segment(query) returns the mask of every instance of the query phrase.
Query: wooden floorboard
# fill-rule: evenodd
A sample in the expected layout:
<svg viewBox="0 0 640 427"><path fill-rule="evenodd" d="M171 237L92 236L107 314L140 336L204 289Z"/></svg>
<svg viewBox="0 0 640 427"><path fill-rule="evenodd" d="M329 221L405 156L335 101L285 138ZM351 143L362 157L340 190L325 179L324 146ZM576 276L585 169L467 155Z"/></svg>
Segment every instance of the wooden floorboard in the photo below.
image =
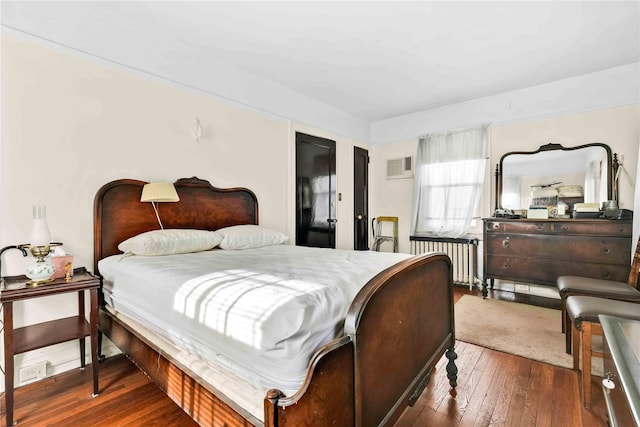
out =
<svg viewBox="0 0 640 427"><path fill-rule="evenodd" d="M606 426L605 418L606 408L600 391L599 378L592 377L593 401L591 410L582 409L579 396L580 379L576 372L463 342L457 342L458 387L456 397L450 396L446 368L447 359L443 358L436 366L430 382L415 405L406 410L396 424L397 427L452 426L476 426L595 427ZM117 356L100 364L100 395L92 399L91 369L70 371L17 389L15 395L15 417L19 426L135 427L146 426L171 426L190 427L198 425L173 402L124 356ZM560 301L539 297L534 297L502 291L492 290L488 297L557 308ZM470 290L456 286L455 295L456 302L463 294L479 294L479 290ZM2 398L0 427L5 426L4 398Z"/></svg>

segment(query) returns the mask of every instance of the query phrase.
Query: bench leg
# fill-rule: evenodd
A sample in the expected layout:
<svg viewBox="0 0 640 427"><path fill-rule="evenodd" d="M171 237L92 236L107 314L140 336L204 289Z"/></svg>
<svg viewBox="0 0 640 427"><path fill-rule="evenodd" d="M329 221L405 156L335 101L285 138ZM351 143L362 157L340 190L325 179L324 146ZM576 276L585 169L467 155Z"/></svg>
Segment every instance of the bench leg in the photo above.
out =
<svg viewBox="0 0 640 427"><path fill-rule="evenodd" d="M570 329L576 329L572 327L572 322L567 313L565 308L564 317L564 322L566 326L565 335L565 346L566 346L565 350L567 354L572 354L572 337L573 333Z"/></svg>
<svg viewBox="0 0 640 427"><path fill-rule="evenodd" d="M563 333L567 333L566 311L566 299L561 297L561 330Z"/></svg>
<svg viewBox="0 0 640 427"><path fill-rule="evenodd" d="M592 326L591 322L583 321L581 337L582 345L582 377L583 399L583 404L585 408L590 408L591 404L591 387L592 343Z"/></svg>
<svg viewBox="0 0 640 427"><path fill-rule="evenodd" d="M580 356L580 349L581 333L576 327L572 327L572 330L567 335L573 335L572 343L573 345L573 370L578 371L580 370L579 362Z"/></svg>

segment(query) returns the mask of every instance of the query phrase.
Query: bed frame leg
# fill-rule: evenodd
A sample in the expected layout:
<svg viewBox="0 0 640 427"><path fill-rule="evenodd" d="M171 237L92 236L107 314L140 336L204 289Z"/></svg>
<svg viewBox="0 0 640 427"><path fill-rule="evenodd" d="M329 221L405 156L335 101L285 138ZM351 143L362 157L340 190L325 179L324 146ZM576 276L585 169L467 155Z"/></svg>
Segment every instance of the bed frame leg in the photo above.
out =
<svg viewBox="0 0 640 427"><path fill-rule="evenodd" d="M446 368L447 373L447 377L451 386L450 395L454 397L456 396L457 378L458 369L455 363L455 359L457 359L457 355L454 349L454 345L447 350L445 354L448 360Z"/></svg>

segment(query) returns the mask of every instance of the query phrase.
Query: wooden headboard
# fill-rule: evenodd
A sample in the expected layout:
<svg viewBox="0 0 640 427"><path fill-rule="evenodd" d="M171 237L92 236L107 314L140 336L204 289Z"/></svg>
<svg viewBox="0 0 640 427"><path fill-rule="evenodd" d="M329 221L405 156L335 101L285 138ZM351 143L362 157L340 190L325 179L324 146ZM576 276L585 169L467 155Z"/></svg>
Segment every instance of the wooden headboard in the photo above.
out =
<svg viewBox="0 0 640 427"><path fill-rule="evenodd" d="M253 192L245 188L220 189L212 186L208 181L194 177L179 179L174 183L180 202L157 203L158 211L165 229L197 229L214 230L233 225L258 224L258 205L256 196ZM99 260L108 256L121 253L117 247L119 243L140 233L160 228L151 203L140 202L142 188L147 182L129 179L122 179L107 183L98 190L94 200L94 272L98 272L97 264Z"/></svg>

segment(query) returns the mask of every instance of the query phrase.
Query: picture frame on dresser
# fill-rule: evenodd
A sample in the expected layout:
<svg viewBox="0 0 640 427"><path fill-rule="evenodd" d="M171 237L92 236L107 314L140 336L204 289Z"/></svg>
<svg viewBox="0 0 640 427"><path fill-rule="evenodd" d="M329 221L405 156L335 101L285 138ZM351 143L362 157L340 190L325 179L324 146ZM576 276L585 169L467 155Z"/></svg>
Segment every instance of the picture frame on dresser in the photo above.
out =
<svg viewBox="0 0 640 427"><path fill-rule="evenodd" d="M632 241L632 221L629 214L603 218L600 206L609 201L617 201L617 190L613 180L618 166L617 157L607 144L591 143L573 147L564 147L559 144L547 144L534 151L515 151L504 154L496 167L496 209L493 217L483 219L483 297L488 295L487 286L493 290L495 279L554 287L559 275L571 275L625 282L629 272ZM536 218L527 217L527 211L536 211ZM590 211L590 215L575 215L576 211ZM567 188L564 194L557 189L563 186ZM546 215L538 214L541 208Z"/></svg>

